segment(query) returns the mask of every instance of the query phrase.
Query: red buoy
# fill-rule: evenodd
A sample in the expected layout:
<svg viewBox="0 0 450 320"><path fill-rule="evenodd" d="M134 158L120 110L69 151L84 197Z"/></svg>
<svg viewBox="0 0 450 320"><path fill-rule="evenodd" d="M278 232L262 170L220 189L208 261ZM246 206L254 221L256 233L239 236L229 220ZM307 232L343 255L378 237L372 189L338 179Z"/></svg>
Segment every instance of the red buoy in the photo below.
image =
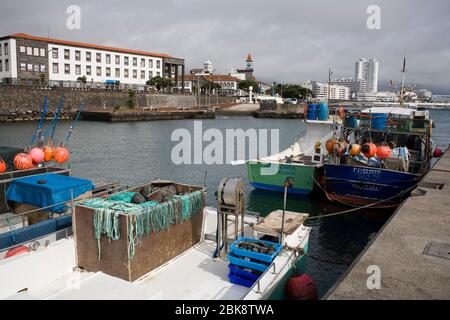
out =
<svg viewBox="0 0 450 320"><path fill-rule="evenodd" d="M0 173L2 173L6 171L7 167L5 162L1 157L0 160Z"/></svg>
<svg viewBox="0 0 450 320"><path fill-rule="evenodd" d="M380 146L377 148L376 155L379 159L385 159L390 157L391 155L391 149L387 146Z"/></svg>
<svg viewBox="0 0 450 320"><path fill-rule="evenodd" d="M6 259L7 258L15 256L29 251L29 248L25 246L21 246L8 250L4 258Z"/></svg>
<svg viewBox="0 0 450 320"><path fill-rule="evenodd" d="M442 156L442 150L438 147L437 146L434 150L433 155L434 158L438 158Z"/></svg>
<svg viewBox="0 0 450 320"><path fill-rule="evenodd" d="M364 156L368 158L369 158L373 157L376 153L377 148L375 144L371 143L366 143L362 146L361 150Z"/></svg>
<svg viewBox="0 0 450 320"><path fill-rule="evenodd" d="M306 274L301 274L303 275L294 276L289 279L286 285L285 291L286 295L289 300L318 300L318 295L317 288L312 278Z"/></svg>

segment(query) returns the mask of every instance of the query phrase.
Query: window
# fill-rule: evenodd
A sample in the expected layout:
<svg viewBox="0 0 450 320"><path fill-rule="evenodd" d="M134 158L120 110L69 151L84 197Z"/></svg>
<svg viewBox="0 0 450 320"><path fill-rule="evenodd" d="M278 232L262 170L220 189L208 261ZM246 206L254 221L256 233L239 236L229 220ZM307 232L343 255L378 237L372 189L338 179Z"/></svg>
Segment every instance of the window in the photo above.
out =
<svg viewBox="0 0 450 320"><path fill-rule="evenodd" d="M4 51L5 55L8 55L9 54L9 50L8 43L5 43L4 46ZM6 63L6 60L5 61ZM5 69L6 71L6 68Z"/></svg>
<svg viewBox="0 0 450 320"><path fill-rule="evenodd" d="M161 67L161 62L162 61L158 60L156 62L156 67L159 68Z"/></svg>
<svg viewBox="0 0 450 320"><path fill-rule="evenodd" d="M7 59L5 59L5 71L9 71L9 60Z"/></svg>
<svg viewBox="0 0 450 320"><path fill-rule="evenodd" d="M96 55L96 59L97 63L101 63L101 53L97 53Z"/></svg>
<svg viewBox="0 0 450 320"><path fill-rule="evenodd" d="M149 68L153 68L153 60L151 59L149 59Z"/></svg>
<svg viewBox="0 0 450 320"><path fill-rule="evenodd" d="M77 61L81 61L81 52L78 50L76 50L75 53L75 60Z"/></svg>
<svg viewBox="0 0 450 320"><path fill-rule="evenodd" d="M115 71L115 77L120 78L120 68L116 68Z"/></svg>
<svg viewBox="0 0 450 320"><path fill-rule="evenodd" d="M133 66L137 66L137 58L133 58Z"/></svg>
<svg viewBox="0 0 450 320"><path fill-rule="evenodd" d="M75 65L75 74L77 75L81 75L81 65Z"/></svg>
<svg viewBox="0 0 450 320"><path fill-rule="evenodd" d="M129 77L129 71L130 70L126 69L124 71L124 77L127 78Z"/></svg>
<svg viewBox="0 0 450 320"><path fill-rule="evenodd" d="M46 55L45 49L44 48L40 48L40 55L41 57L45 57Z"/></svg>
<svg viewBox="0 0 450 320"><path fill-rule="evenodd" d="M86 52L86 60L87 62L91 62L91 52Z"/></svg>
<svg viewBox="0 0 450 320"><path fill-rule="evenodd" d="M153 71L149 71L149 79L152 79L153 77Z"/></svg>
<svg viewBox="0 0 450 320"><path fill-rule="evenodd" d="M140 65L141 67L145 67L145 59L142 58L141 61Z"/></svg>
<svg viewBox="0 0 450 320"><path fill-rule="evenodd" d="M40 65L39 64L35 64L33 65L34 69L33 71L35 72L39 72L40 70Z"/></svg>
<svg viewBox="0 0 450 320"><path fill-rule="evenodd" d="M3 70L3 64L1 59L0 61L0 72L4 71Z"/></svg>
<svg viewBox="0 0 450 320"><path fill-rule="evenodd" d="M24 46L20 46L20 53L26 53L26 47Z"/></svg>
<svg viewBox="0 0 450 320"><path fill-rule="evenodd" d="M64 58L67 60L71 59L70 58L70 50L68 49L64 49Z"/></svg>
<svg viewBox="0 0 450 320"><path fill-rule="evenodd" d="M53 59L58 59L59 54L58 53L58 48L53 48L52 51L52 55Z"/></svg>
<svg viewBox="0 0 450 320"><path fill-rule="evenodd" d="M128 66L129 64L129 57L124 57L124 65Z"/></svg>
<svg viewBox="0 0 450 320"><path fill-rule="evenodd" d="M28 71L32 72L33 70L33 64L29 63L27 65L27 71Z"/></svg>
<svg viewBox="0 0 450 320"><path fill-rule="evenodd" d="M33 48L33 55L35 56L39 56L39 48Z"/></svg>
<svg viewBox="0 0 450 320"><path fill-rule="evenodd" d="M96 72L97 76L101 76L101 67L97 67L96 70Z"/></svg>
<svg viewBox="0 0 450 320"><path fill-rule="evenodd" d="M55 74L59 73L59 64L57 63L53 63L52 68L53 73Z"/></svg>
<svg viewBox="0 0 450 320"><path fill-rule="evenodd" d="M91 73L91 66L86 66L86 75L89 75L90 77Z"/></svg>
<svg viewBox="0 0 450 320"><path fill-rule="evenodd" d="M2 54L2 49L1 51L2 46L0 42L0 57Z"/></svg>
<svg viewBox="0 0 450 320"><path fill-rule="evenodd" d="M64 67L64 73L66 74L70 74L70 64L65 64Z"/></svg>
<svg viewBox="0 0 450 320"><path fill-rule="evenodd" d="M141 79L145 79L145 72L143 69L141 72Z"/></svg>
<svg viewBox="0 0 450 320"><path fill-rule="evenodd" d="M27 47L27 55L32 55L33 54L32 50L34 49L31 47Z"/></svg>
<svg viewBox="0 0 450 320"><path fill-rule="evenodd" d="M120 56L119 55L115 55L115 64L119 65L120 63Z"/></svg>
<svg viewBox="0 0 450 320"><path fill-rule="evenodd" d="M46 65L42 64L40 66L40 72L46 72Z"/></svg>
<svg viewBox="0 0 450 320"><path fill-rule="evenodd" d="M112 68L108 67L106 69L106 76L109 77L111 76L111 69Z"/></svg>
<svg viewBox="0 0 450 320"><path fill-rule="evenodd" d="M157 72L157 76L161 76L161 73L159 72Z"/></svg>
<svg viewBox="0 0 450 320"><path fill-rule="evenodd" d="M109 64L111 63L111 55L110 54L106 54L106 63Z"/></svg>
<svg viewBox="0 0 450 320"><path fill-rule="evenodd" d="M137 70L133 70L133 78L136 79L137 79Z"/></svg>

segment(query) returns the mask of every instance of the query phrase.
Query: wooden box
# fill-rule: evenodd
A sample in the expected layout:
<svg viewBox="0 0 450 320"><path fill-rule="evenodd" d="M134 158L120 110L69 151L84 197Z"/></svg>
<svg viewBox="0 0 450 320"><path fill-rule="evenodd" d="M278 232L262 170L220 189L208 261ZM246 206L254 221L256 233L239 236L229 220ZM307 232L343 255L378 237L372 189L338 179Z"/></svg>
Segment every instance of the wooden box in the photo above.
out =
<svg viewBox="0 0 450 320"><path fill-rule="evenodd" d="M73 225L78 266L90 272L101 272L129 281L133 281L169 261L198 243L201 239L203 224L203 214L204 204L190 219L178 224L170 224L167 230L163 230L155 233L145 234L140 242L135 247L135 253L132 261L128 257L129 244L128 229L128 218L124 215L120 215L120 239L111 241L105 234L100 239L101 256L99 261L98 243L94 233L94 209L81 205L77 205L73 217ZM175 183L167 181L157 181L150 183L154 186L161 186L172 184L176 187L177 191L190 192L200 190L206 192L203 187ZM125 190L138 192L143 186Z"/></svg>

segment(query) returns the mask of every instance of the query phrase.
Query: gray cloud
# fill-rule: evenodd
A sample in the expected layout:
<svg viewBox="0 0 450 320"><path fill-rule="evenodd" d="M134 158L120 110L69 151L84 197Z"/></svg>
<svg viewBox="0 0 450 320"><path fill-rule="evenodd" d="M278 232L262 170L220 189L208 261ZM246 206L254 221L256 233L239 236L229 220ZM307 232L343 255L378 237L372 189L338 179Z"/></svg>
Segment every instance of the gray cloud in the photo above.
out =
<svg viewBox="0 0 450 320"><path fill-rule="evenodd" d="M258 78L265 81L300 83L308 79L325 80L330 66L337 77L353 77L354 61L361 57L377 57L380 61L380 87L386 87L389 80L399 83L401 76L400 71L404 50L406 50L408 65L407 82L431 88L440 93L450 93L449 67L450 63L450 21L448 17L450 3L446 0L423 1L417 0L347 0L343 1L327 0L306 1L294 0L266 1L244 1L230 0L226 1L188 0L153 1L87 1L83 0L59 1L42 0L38 1L17 1L3 1L0 5L0 29L2 34L23 32L46 37L49 27L51 36L71 40L97 43L135 49L166 52L186 59L188 68L199 66L208 58L212 60L216 69L221 72L229 72L232 67L241 67L248 52L251 51L255 61L255 73ZM66 28L66 9L71 4L80 5L82 12L82 29L73 31ZM366 8L372 4L380 5L382 30L371 30L366 29Z"/></svg>

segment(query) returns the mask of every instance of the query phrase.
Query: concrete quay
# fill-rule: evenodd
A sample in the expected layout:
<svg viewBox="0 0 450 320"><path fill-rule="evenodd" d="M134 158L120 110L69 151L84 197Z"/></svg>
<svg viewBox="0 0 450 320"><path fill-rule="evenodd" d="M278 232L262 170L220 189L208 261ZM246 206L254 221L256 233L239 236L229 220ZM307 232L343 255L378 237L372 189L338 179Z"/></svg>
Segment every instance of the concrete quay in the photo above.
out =
<svg viewBox="0 0 450 320"><path fill-rule="evenodd" d="M412 196L403 203L398 209L336 284L329 291L323 299L335 300L410 299L414 300L423 299L450 299L450 154L448 150L419 184ZM377 266L379 271L379 289L376 280Z"/></svg>

